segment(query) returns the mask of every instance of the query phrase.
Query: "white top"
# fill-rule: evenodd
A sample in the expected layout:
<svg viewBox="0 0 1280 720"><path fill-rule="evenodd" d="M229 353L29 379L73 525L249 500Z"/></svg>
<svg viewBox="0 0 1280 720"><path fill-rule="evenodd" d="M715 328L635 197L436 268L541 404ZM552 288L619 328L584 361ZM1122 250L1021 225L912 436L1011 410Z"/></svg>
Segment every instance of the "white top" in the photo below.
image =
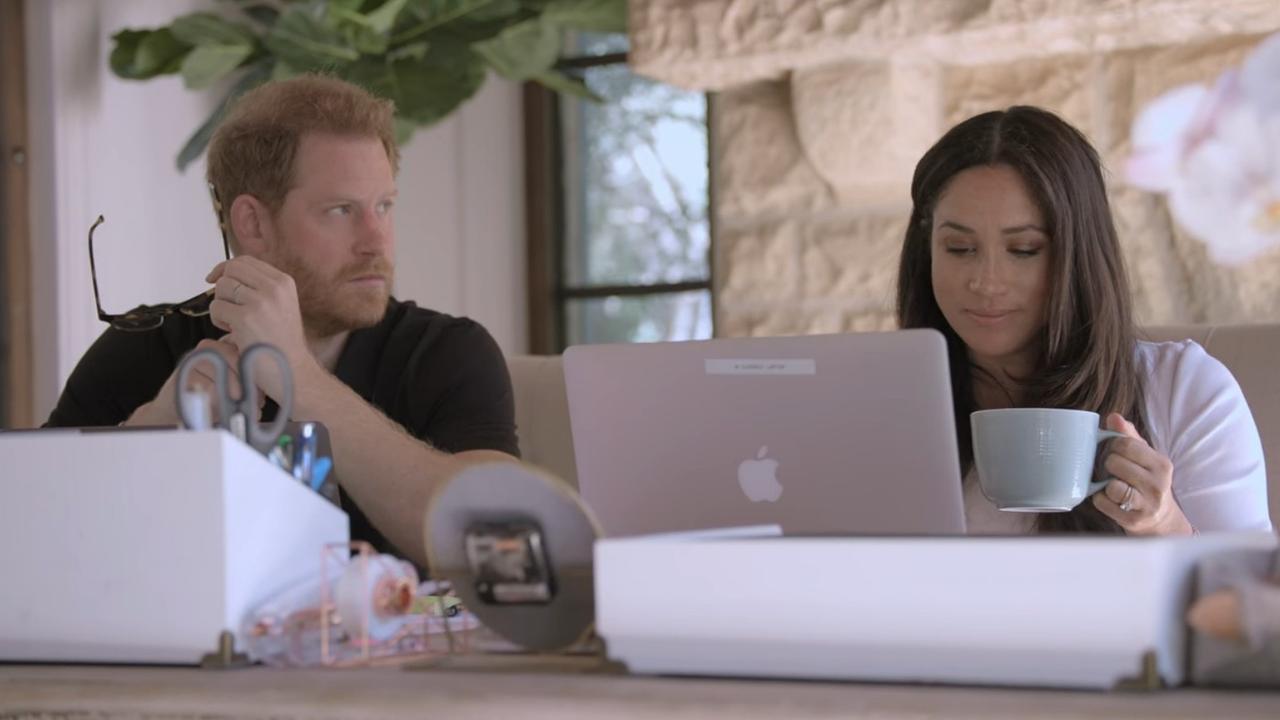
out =
<svg viewBox="0 0 1280 720"><path fill-rule="evenodd" d="M1158 343L1138 341L1136 350L1139 367L1146 371L1145 406L1147 429L1153 447L1173 461L1173 494L1192 526L1202 532L1236 530L1270 530L1266 474L1261 441L1254 421L1241 390L1228 369L1193 340ZM1001 512L982 494L974 472L970 472L963 483L967 532L974 534L1028 534L1034 529L1035 514Z"/></svg>

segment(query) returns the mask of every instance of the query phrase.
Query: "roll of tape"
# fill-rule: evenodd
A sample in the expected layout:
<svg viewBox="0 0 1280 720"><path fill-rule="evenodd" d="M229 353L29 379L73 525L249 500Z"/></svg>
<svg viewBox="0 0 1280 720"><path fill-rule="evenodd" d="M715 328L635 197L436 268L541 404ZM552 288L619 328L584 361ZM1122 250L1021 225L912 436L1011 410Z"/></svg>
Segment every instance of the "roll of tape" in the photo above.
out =
<svg viewBox="0 0 1280 720"><path fill-rule="evenodd" d="M598 522L568 483L533 466L512 462L498 462L470 466L448 479L433 495L424 522L427 556L433 577L449 581L465 607L484 625L510 642L530 650L547 651L567 649L590 637L595 618L592 556L595 540L603 535ZM512 521L532 521L540 530L556 591L548 602L508 604L487 603L477 591L476 574L467 557L466 538L469 528L486 523L508 523Z"/></svg>
<svg viewBox="0 0 1280 720"><path fill-rule="evenodd" d="M366 636L370 642L381 642L392 638L406 623L418 584L416 572L410 563L385 554L365 557L357 556L352 558L336 581L334 589L334 600L342 628L354 642L360 643Z"/></svg>

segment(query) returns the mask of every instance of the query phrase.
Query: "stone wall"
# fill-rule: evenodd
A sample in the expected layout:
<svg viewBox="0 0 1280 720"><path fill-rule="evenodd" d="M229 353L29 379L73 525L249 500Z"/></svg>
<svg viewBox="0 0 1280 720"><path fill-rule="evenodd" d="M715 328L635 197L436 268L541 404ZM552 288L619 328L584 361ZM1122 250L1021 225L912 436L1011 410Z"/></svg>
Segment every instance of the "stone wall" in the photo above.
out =
<svg viewBox="0 0 1280 720"><path fill-rule="evenodd" d="M1211 81L1223 68L1237 63L1263 36L1280 29L1280 0L631 0L632 63L639 73L688 88L715 91L712 114L715 262L718 334L726 335L790 334L890 328L897 257L909 207L909 175L922 152L950 125L984 110L1029 103L1051 108L1085 132L1099 150L1110 173L1113 206L1135 289L1139 321L1146 324L1280 321L1280 250L1237 270L1212 265L1200 245L1173 225L1162 199L1125 185L1121 176L1133 116L1148 100L1181 83Z"/></svg>

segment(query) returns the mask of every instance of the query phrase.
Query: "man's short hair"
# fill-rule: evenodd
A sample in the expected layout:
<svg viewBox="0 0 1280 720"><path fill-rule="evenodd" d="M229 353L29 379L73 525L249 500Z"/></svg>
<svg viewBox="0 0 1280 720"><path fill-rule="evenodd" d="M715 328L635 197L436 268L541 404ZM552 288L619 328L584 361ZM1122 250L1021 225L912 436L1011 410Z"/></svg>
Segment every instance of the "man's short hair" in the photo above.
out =
<svg viewBox="0 0 1280 720"><path fill-rule="evenodd" d="M394 104L389 100L377 98L360 87L331 76L308 74L288 79L269 82L249 91L236 101L213 135L209 145L207 161L207 178L222 205L219 219L230 230L227 213L233 200L241 194L251 195L266 205L273 215L278 212L293 184L294 159L303 136L310 133L325 133L343 136L375 137L383 143L394 174L398 169L399 154L394 137Z"/></svg>

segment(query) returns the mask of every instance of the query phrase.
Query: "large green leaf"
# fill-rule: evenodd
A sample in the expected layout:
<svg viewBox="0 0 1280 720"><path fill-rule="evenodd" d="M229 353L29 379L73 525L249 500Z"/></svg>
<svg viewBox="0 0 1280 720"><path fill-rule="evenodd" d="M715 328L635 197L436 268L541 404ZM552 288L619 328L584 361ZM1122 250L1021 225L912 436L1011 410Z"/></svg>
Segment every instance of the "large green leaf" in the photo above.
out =
<svg viewBox="0 0 1280 720"><path fill-rule="evenodd" d="M554 91L578 97L595 102L604 102L603 98L596 94L580 79L552 70L533 75L531 79Z"/></svg>
<svg viewBox="0 0 1280 720"><path fill-rule="evenodd" d="M213 134L233 102L245 93L266 81L272 74L272 62L265 58L250 66L232 87L228 93L205 121L187 141L177 157L176 164L179 171L184 171L189 164L203 154Z"/></svg>
<svg viewBox="0 0 1280 720"><path fill-rule="evenodd" d="M187 55L182 64L181 71L185 86L189 89L203 89L212 85L235 69L253 53L253 47L248 45L203 45L197 47Z"/></svg>
<svg viewBox="0 0 1280 720"><path fill-rule="evenodd" d="M433 46L422 59L409 59L396 62L385 62L367 57L347 67L345 74L346 79L361 85L375 94L394 100L398 118L421 125L429 125L441 119L474 94L483 83L486 74L483 61L462 44L441 43Z"/></svg>
<svg viewBox="0 0 1280 720"><path fill-rule="evenodd" d="M282 60L277 60L272 68L270 78L271 81L284 80L302 73L298 70L290 66Z"/></svg>
<svg viewBox="0 0 1280 720"><path fill-rule="evenodd" d="M142 73L150 73L154 75L177 73L180 68L182 59L191 47L177 39L169 30L163 28L152 33L141 41L134 61L135 69Z"/></svg>
<svg viewBox="0 0 1280 720"><path fill-rule="evenodd" d="M364 88L375 95L389 99L395 100L398 93L398 84L392 68L392 64L384 60L373 58L361 58L360 60L344 68L343 78Z"/></svg>
<svg viewBox="0 0 1280 720"><path fill-rule="evenodd" d="M244 14L260 25L269 28L276 22L279 16L279 9L268 3L255 3L244 6L241 9Z"/></svg>
<svg viewBox="0 0 1280 720"><path fill-rule="evenodd" d="M421 40L420 42L410 43L391 50L387 54L387 61L394 62L402 60L421 60L425 58L431 44Z"/></svg>
<svg viewBox="0 0 1280 720"><path fill-rule="evenodd" d="M509 18L520 14L525 6L518 0L494 0L486 5L467 14L467 20L484 22Z"/></svg>
<svg viewBox="0 0 1280 720"><path fill-rule="evenodd" d="M315 6L309 3L289 5L264 40L270 51L293 67L305 71L331 68L353 62L359 57L359 53L348 45L341 32L323 22L315 16Z"/></svg>
<svg viewBox="0 0 1280 720"><path fill-rule="evenodd" d="M425 126L443 118L476 93L484 83L486 74L483 60L464 46L439 42L431 47L425 59L402 61L393 65L399 87L396 103L404 108L403 114Z"/></svg>
<svg viewBox="0 0 1280 720"><path fill-rule="evenodd" d="M387 0L383 4L373 11L366 15L371 27L374 31L384 35L390 32L401 12L405 7L408 0Z"/></svg>
<svg viewBox="0 0 1280 720"><path fill-rule="evenodd" d="M473 47L499 74L511 80L524 81L551 68L559 57L561 46L561 32L553 23L532 19L511 26L492 39L476 43Z"/></svg>
<svg viewBox="0 0 1280 720"><path fill-rule="evenodd" d="M361 8L365 3L365 0L326 0L325 4L328 6L331 11L335 9L354 12L359 12Z"/></svg>
<svg viewBox="0 0 1280 720"><path fill-rule="evenodd" d="M256 40L255 34L246 26L232 22L211 13L192 13L176 19L170 27L175 36L186 43L197 46L208 45L248 46L252 47Z"/></svg>
<svg viewBox="0 0 1280 720"><path fill-rule="evenodd" d="M543 17L549 21L567 27L580 30L609 33L627 31L627 0L551 0L545 7Z"/></svg>
<svg viewBox="0 0 1280 720"><path fill-rule="evenodd" d="M434 20L444 22L476 10L487 5L506 0L409 0L407 7L408 12L420 20Z"/></svg>
<svg viewBox="0 0 1280 720"><path fill-rule="evenodd" d="M156 30L123 30L112 36L115 44L110 57L110 66L117 76L125 79L144 80L160 75L178 72L184 56L191 50L191 46L175 37L167 27Z"/></svg>
<svg viewBox="0 0 1280 720"><path fill-rule="evenodd" d="M397 146L403 147L408 142L419 127L418 124L410 120L397 116L394 118L394 125L395 137Z"/></svg>
<svg viewBox="0 0 1280 720"><path fill-rule="evenodd" d="M537 13L514 0L497 0L489 4L434 30L426 36L430 39L442 34L471 43L492 39L509 27L527 20L536 19Z"/></svg>
<svg viewBox="0 0 1280 720"><path fill-rule="evenodd" d="M380 33L362 24L348 23L343 23L340 28L347 44L362 54L369 55L384 55L388 50L390 39L386 34Z"/></svg>
<svg viewBox="0 0 1280 720"><path fill-rule="evenodd" d="M327 5L327 18L328 24L340 30L349 46L366 55L381 55L386 53L390 44L390 32L407 0L388 0L372 12L368 13L360 12L358 2L355 7L347 7L331 2Z"/></svg>
<svg viewBox="0 0 1280 720"><path fill-rule="evenodd" d="M406 17L414 18L414 22L400 25L391 39L394 46L420 37L430 31L492 4L496 0L409 0L406 9Z"/></svg>
<svg viewBox="0 0 1280 720"><path fill-rule="evenodd" d="M386 0L386 2L371 12L363 12L357 7L346 7L330 2L326 6L328 23L333 26L352 25L367 29L371 31L384 34L389 32L396 22L407 1L408 0Z"/></svg>
<svg viewBox="0 0 1280 720"><path fill-rule="evenodd" d="M152 31L146 30L134 30L126 29L118 32L112 36L113 47L109 57L109 65L113 73L122 78L129 79L141 79L135 76L134 61L140 42Z"/></svg>
<svg viewBox="0 0 1280 720"><path fill-rule="evenodd" d="M486 77L484 63L479 57L460 46L450 52L440 51L441 45L437 43L423 60L398 62L392 65L398 86L398 94L395 98L398 112L422 125L430 125L442 119L475 94L482 85Z"/></svg>

